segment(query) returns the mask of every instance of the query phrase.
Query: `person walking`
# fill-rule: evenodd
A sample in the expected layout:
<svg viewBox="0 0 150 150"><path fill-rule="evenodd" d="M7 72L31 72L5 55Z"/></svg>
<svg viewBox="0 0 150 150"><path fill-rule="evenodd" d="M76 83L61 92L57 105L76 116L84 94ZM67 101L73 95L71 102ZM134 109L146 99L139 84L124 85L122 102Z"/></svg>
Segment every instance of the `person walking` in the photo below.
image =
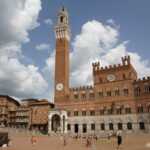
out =
<svg viewBox="0 0 150 150"><path fill-rule="evenodd" d="M31 137L31 141L32 145L35 145L36 141L36 137L34 135Z"/></svg>
<svg viewBox="0 0 150 150"><path fill-rule="evenodd" d="M117 138L117 149L121 148L119 149L121 149L122 139L122 137L120 133L118 133Z"/></svg>
<svg viewBox="0 0 150 150"><path fill-rule="evenodd" d="M64 136L64 147L67 143L67 138L68 137Z"/></svg>
<svg viewBox="0 0 150 150"><path fill-rule="evenodd" d="M108 142L110 142L110 134L108 132Z"/></svg>

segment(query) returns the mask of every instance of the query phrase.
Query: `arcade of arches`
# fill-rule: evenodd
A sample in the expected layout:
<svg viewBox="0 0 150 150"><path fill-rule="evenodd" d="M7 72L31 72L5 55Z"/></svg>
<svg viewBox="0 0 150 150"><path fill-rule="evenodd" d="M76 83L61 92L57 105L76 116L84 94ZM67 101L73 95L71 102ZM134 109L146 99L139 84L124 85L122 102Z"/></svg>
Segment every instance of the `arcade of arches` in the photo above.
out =
<svg viewBox="0 0 150 150"><path fill-rule="evenodd" d="M56 112L51 115L49 122L51 125L49 129L49 133L59 132L60 133L65 133L69 132L74 133L104 133L109 132L111 133L119 131L126 131L124 132L131 134L129 133L145 132L149 130L150 128L150 123L148 119L149 118L148 114L146 115L148 116L144 115L137 116L136 114L124 115L124 116L120 118L119 115L113 116L110 119L110 116L101 117L99 116L88 116L84 117L84 119L81 117L68 117L67 115L67 111L64 111L62 114L56 113Z"/></svg>

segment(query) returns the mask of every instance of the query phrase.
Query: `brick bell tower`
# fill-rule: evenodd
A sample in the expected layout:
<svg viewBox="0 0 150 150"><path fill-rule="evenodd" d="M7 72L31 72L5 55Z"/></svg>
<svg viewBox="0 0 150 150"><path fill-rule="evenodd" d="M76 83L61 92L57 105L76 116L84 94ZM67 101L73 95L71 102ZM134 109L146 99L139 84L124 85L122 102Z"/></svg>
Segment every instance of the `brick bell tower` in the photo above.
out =
<svg viewBox="0 0 150 150"><path fill-rule="evenodd" d="M69 27L68 13L65 7L63 7L58 13L58 22L56 26L55 27L56 48L55 65L55 95L54 100L55 98L55 103L59 102L57 101L62 101L68 96L69 92L69 50L70 52L69 47L71 32L70 25Z"/></svg>

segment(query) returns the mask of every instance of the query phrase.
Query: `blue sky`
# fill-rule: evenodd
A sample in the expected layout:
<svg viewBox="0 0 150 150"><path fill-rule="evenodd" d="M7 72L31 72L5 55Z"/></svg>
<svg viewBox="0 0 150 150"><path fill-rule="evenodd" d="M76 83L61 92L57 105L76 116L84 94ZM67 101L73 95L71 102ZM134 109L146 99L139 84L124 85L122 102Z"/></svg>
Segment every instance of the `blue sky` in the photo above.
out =
<svg viewBox="0 0 150 150"><path fill-rule="evenodd" d="M112 1L108 0L43 0L27 0L23 1L15 0L15 4L10 0L0 0L0 16L1 20L0 31L0 45L1 59L0 66L1 64L0 75L0 93L9 95L19 99L32 97L33 98L47 98L51 101L53 101L53 93L54 87L53 83L54 77L55 43L54 28L57 23L57 12L63 5L68 9L70 24L72 32L70 44L70 59L71 63L70 68L70 86L92 85L92 77L91 75L92 71L91 63L94 61L100 61L102 65L120 63L121 61L120 57L126 55L131 55L132 62L138 73L139 77L149 76L150 72L150 62L149 58L150 52L149 47L150 49L150 21L149 17L150 13L150 0L116 0ZM78 78L82 75L83 77L82 81ZM85 58L80 59L79 55ZM100 45L100 41L105 46ZM87 56L83 56L86 52ZM95 38L90 39L90 36ZM88 38L84 39L86 35ZM81 65L79 68L79 61Z"/></svg>

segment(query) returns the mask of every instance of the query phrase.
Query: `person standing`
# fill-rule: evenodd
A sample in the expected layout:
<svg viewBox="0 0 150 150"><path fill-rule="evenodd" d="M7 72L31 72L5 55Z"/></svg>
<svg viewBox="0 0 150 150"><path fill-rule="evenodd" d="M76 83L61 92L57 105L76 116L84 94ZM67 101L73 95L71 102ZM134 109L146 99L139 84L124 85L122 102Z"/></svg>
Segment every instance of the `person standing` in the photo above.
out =
<svg viewBox="0 0 150 150"><path fill-rule="evenodd" d="M110 142L110 134L108 132L108 142Z"/></svg>
<svg viewBox="0 0 150 150"><path fill-rule="evenodd" d="M117 138L117 142L118 146L117 144L117 149L121 148L122 138L121 134L119 133L118 132Z"/></svg>

